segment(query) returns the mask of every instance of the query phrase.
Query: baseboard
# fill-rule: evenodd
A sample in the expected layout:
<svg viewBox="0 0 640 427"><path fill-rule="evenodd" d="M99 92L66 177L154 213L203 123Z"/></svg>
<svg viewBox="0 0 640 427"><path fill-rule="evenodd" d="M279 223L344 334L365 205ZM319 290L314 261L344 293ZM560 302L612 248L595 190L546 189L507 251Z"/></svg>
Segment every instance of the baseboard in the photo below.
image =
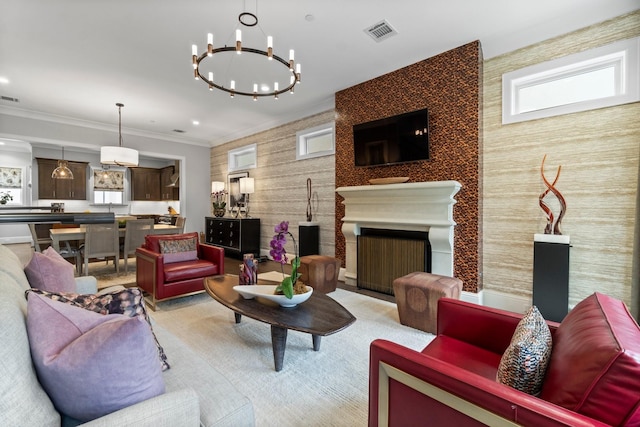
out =
<svg viewBox="0 0 640 427"><path fill-rule="evenodd" d="M483 291L476 293L466 291L462 291L460 296L460 300L467 302L476 304L481 305L483 305Z"/></svg>
<svg viewBox="0 0 640 427"><path fill-rule="evenodd" d="M527 297L513 295L491 290L484 290L484 305L518 313L524 313L531 307L532 303L531 298Z"/></svg>

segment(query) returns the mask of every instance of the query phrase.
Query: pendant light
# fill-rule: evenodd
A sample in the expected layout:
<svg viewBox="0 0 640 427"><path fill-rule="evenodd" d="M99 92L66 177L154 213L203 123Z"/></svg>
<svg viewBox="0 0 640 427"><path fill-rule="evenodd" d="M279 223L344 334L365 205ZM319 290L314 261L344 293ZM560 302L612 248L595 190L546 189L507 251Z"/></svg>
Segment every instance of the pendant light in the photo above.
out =
<svg viewBox="0 0 640 427"><path fill-rule="evenodd" d="M52 173L51 177L54 179L74 179L73 173L68 167L68 163L64 159L64 145L62 148L62 159L58 161L58 165Z"/></svg>
<svg viewBox="0 0 640 427"><path fill-rule="evenodd" d="M123 147L123 141L121 127L121 109L124 105L121 103L116 103L119 114L119 146L105 146L101 147L101 151L100 160L101 164L111 165L126 166L130 167L133 166L138 166L138 151L133 149Z"/></svg>

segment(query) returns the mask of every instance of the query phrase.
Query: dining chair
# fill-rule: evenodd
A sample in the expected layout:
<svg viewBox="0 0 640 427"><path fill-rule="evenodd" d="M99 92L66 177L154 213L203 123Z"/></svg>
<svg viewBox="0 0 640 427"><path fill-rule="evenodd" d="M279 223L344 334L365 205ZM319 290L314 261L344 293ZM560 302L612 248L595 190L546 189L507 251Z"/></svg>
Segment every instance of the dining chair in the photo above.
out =
<svg viewBox="0 0 640 427"><path fill-rule="evenodd" d="M41 252L53 244L50 235L50 229L55 228L60 228L65 225L58 223L28 223L29 227L34 244L34 250L37 252ZM81 261L80 249L78 245L72 246L69 241L64 241L64 247L60 249L59 254L66 259L73 259L78 275L80 275L82 262ZM70 224L71 227L77 227L76 225Z"/></svg>
<svg viewBox="0 0 640 427"><path fill-rule="evenodd" d="M86 229L84 246L81 251L84 262L83 275L88 275L89 271L89 260L98 258L103 259L114 259L116 271L119 274L119 227L117 222L106 224L89 224L82 226Z"/></svg>
<svg viewBox="0 0 640 427"><path fill-rule="evenodd" d="M182 234L184 231L184 229L186 221L186 217L178 216L176 219L175 226L179 228L178 233L178 234Z"/></svg>
<svg viewBox="0 0 640 427"><path fill-rule="evenodd" d="M131 255L135 256L136 249L144 243L146 235L153 234L154 224L154 219L139 219L135 220L127 220L126 222L124 243L123 252L125 274L128 270L128 259Z"/></svg>

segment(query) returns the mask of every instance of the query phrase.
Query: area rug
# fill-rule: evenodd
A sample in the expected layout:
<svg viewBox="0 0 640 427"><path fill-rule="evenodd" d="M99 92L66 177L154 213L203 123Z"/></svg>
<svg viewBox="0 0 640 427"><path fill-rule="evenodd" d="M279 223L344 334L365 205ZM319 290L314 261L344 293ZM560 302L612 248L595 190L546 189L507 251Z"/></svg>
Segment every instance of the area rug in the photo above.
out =
<svg viewBox="0 0 640 427"><path fill-rule="evenodd" d="M119 268L120 272L116 272L113 262L98 261L89 263L89 275L96 277L98 289L102 289L108 287L117 285L128 286L135 286L136 282L136 268L135 259L129 259L127 273L124 272L124 261L120 259Z"/></svg>
<svg viewBox="0 0 640 427"><path fill-rule="evenodd" d="M368 413L368 379L369 345L374 339L382 338L396 342L416 350L421 350L433 339L433 335L399 324L396 304L341 289L328 294L355 315L356 322L344 330L322 338L320 351L313 352L311 335L289 330L282 372L275 372L274 367L269 325L244 317L240 324L235 324L233 312L213 300L206 293L163 302L152 316L158 324L175 334L202 357L219 370L253 403L257 426L366 426Z"/></svg>

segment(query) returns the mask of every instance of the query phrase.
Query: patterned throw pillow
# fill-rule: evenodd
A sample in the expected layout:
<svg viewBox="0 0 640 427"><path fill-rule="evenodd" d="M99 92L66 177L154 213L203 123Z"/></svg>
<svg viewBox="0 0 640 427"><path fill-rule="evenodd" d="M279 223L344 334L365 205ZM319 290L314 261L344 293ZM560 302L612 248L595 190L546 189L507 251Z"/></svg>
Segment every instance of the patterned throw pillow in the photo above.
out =
<svg viewBox="0 0 640 427"><path fill-rule="evenodd" d="M552 349L552 340L550 330L544 319L536 307L532 306L523 317L517 326L509 346L503 355L500 362L497 375L498 382L532 395L536 396L540 393Z"/></svg>
<svg viewBox="0 0 640 427"><path fill-rule="evenodd" d="M183 239L159 239L160 252L164 255L164 263L171 263L188 261L197 260L197 241L195 237Z"/></svg>
<svg viewBox="0 0 640 427"><path fill-rule="evenodd" d="M142 292L139 288L134 287L100 294L91 294L63 293L49 292L37 289L33 289L26 291L27 297L30 292L36 293L55 301L58 301L105 315L112 314L122 314L129 317L140 317L148 323L157 347L162 370L164 371L170 368L164 350L158 341L152 328L151 320L146 310Z"/></svg>

